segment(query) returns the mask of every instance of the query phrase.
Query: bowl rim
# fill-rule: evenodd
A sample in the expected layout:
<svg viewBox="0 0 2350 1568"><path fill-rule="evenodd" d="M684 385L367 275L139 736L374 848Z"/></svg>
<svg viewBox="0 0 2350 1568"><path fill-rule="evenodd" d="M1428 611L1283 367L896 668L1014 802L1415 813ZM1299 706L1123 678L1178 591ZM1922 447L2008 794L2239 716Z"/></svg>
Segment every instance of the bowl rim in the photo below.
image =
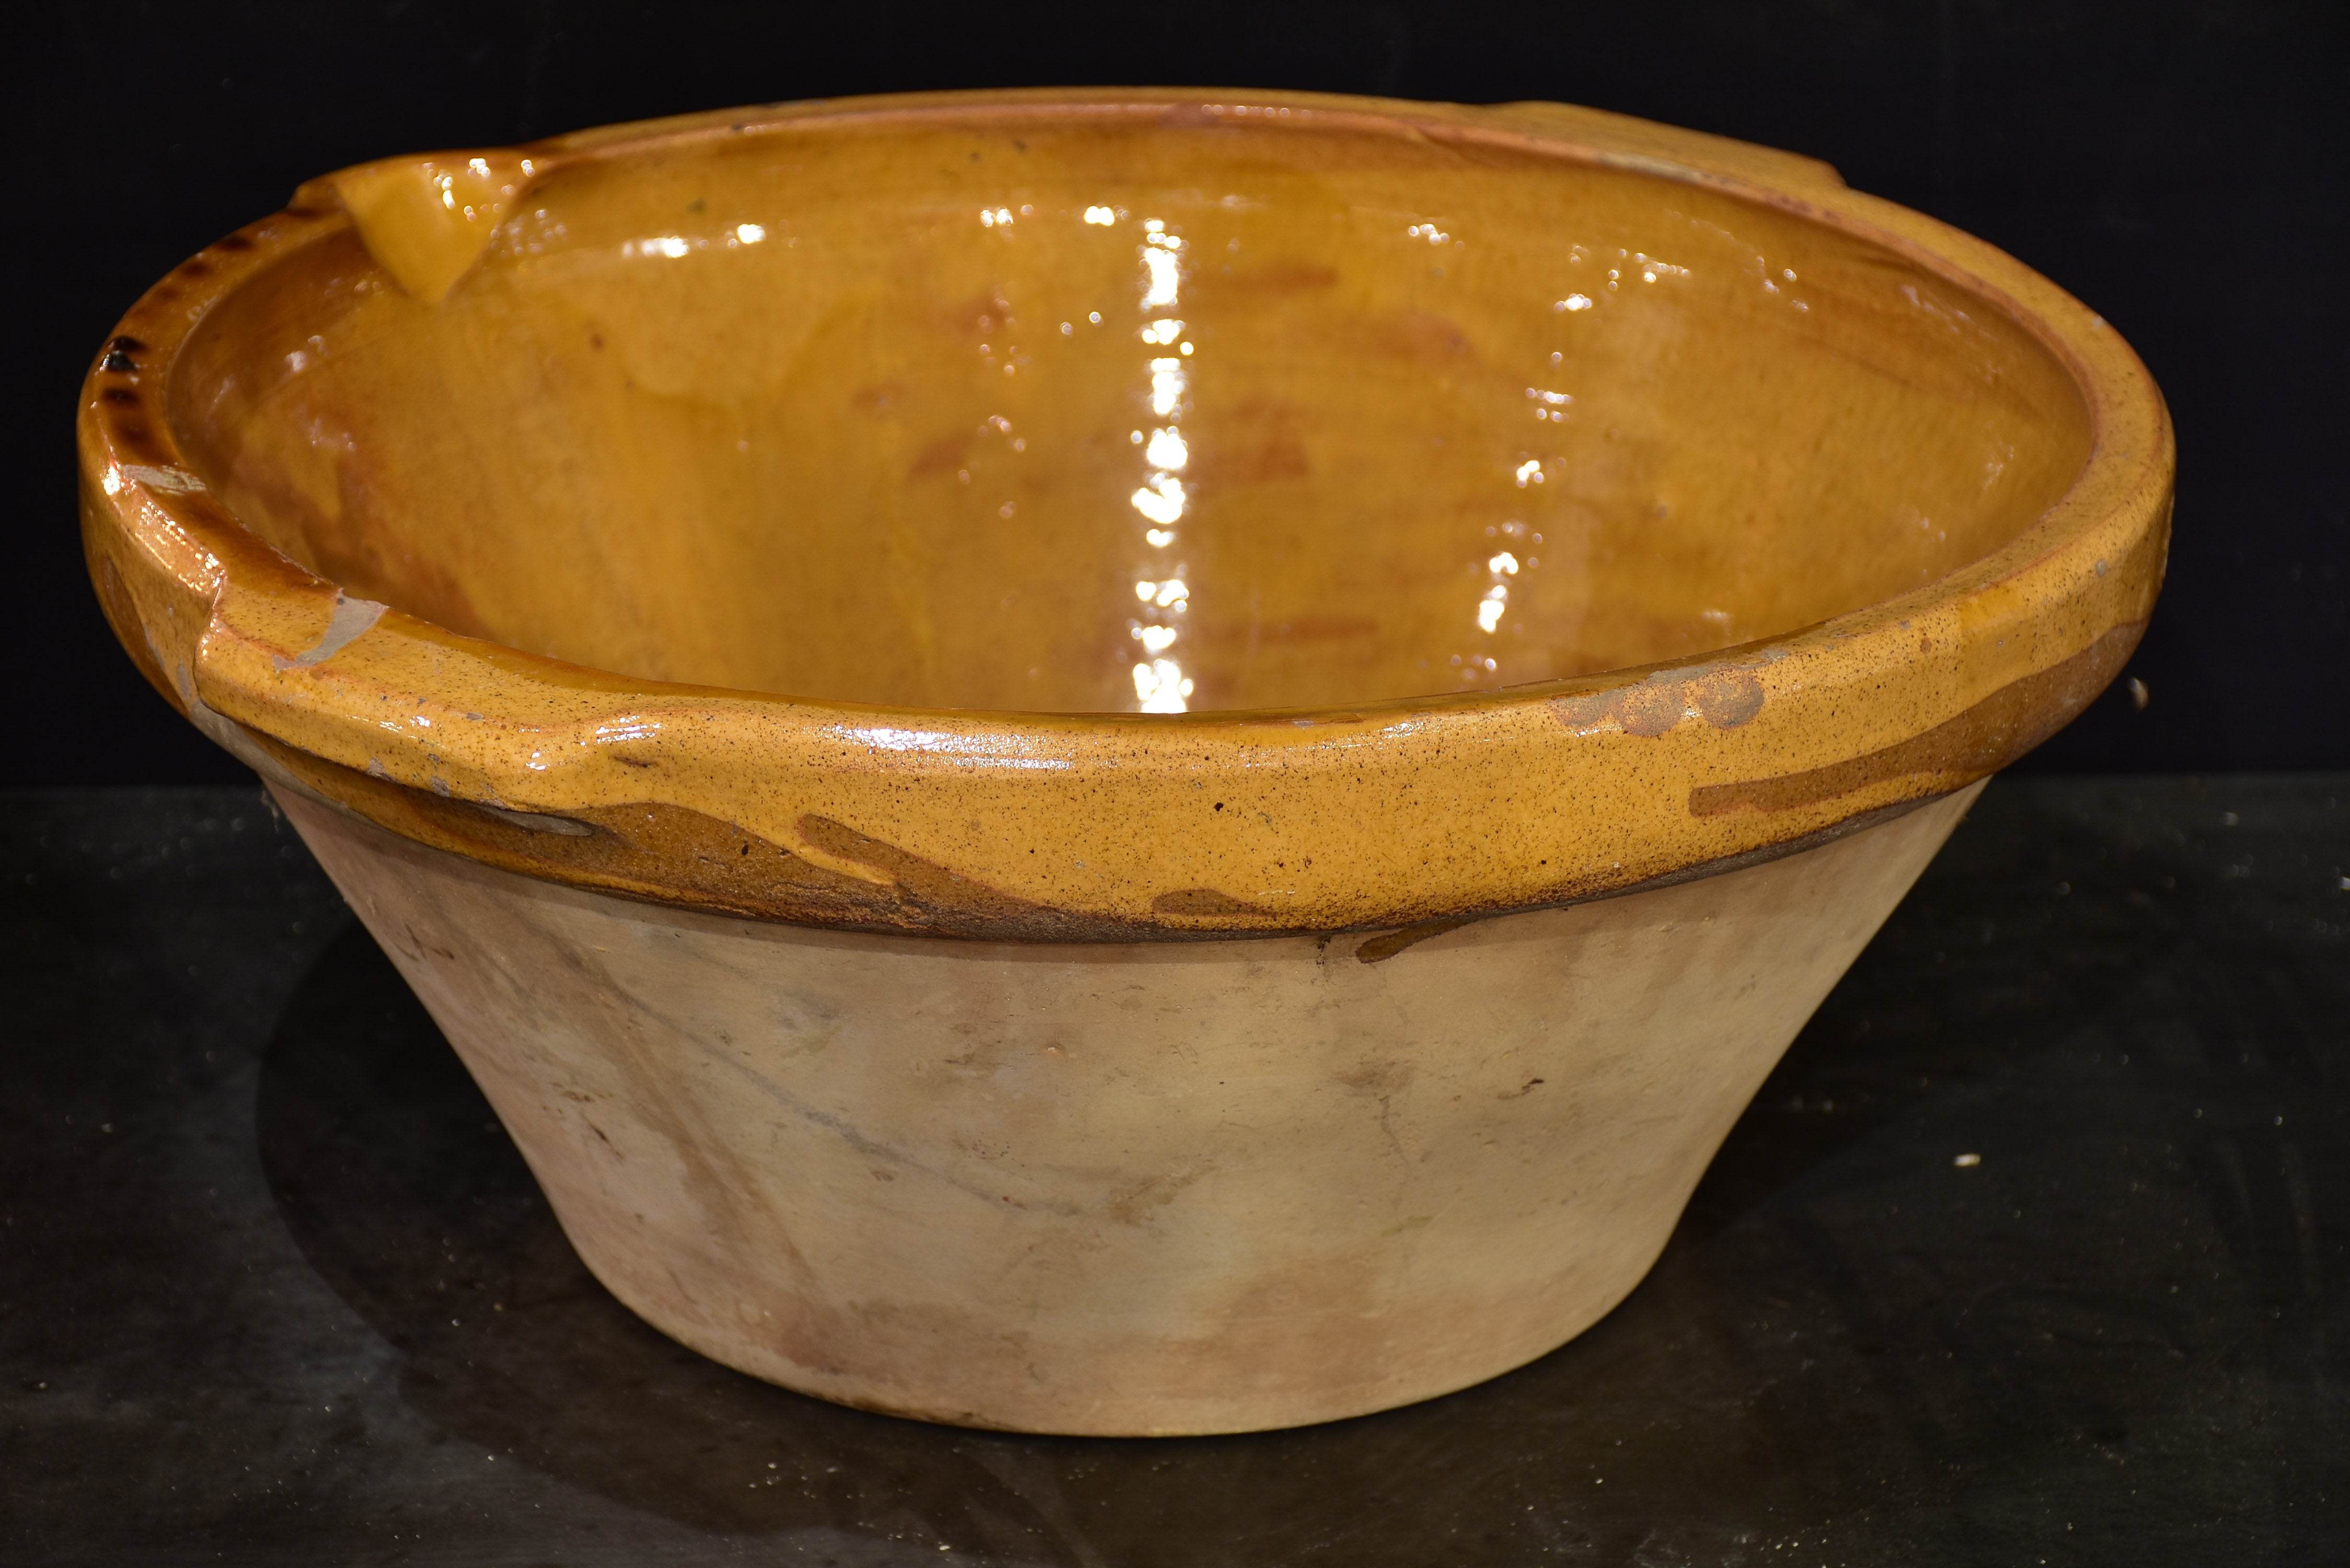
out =
<svg viewBox="0 0 2350 1568"><path fill-rule="evenodd" d="M434 846L543 879L722 914L822 927L1005 940L1090 942L1398 929L1405 943L1485 915L1583 901L1787 854L1970 784L2053 734L2116 675L2141 635L2165 566L2176 451L2167 409L2144 365L2105 321L2021 262L1932 218L1850 190L1818 161L1600 111L1544 103L1476 107L1307 93L1151 88L947 92L790 103L599 128L522 146L381 160L306 182L285 210L236 230L163 277L131 307L90 367L77 423L85 549L100 599L125 649L168 701L266 778ZM1504 689L1336 707L1142 715L951 710L858 703L637 680L523 652L347 595L247 531L184 456L169 420L179 357L213 307L269 265L367 223L370 192L399 182L473 181L481 220L452 234L457 279L523 190L553 170L699 143L932 122L985 129L1082 117L1179 128L1243 124L1409 137L1610 168L1707 188L1835 229L1898 254L2021 324L2067 369L2087 409L2092 448L2070 488L2016 539L1929 584L1807 628L1692 658ZM435 278L391 267L405 286L430 297Z"/></svg>

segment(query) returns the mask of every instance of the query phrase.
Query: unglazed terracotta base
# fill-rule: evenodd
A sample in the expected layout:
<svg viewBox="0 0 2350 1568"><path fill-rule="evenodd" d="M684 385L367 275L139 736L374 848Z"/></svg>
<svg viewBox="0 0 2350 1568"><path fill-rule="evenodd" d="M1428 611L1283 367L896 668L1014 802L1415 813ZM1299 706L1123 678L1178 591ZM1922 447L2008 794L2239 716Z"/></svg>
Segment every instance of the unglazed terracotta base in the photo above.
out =
<svg viewBox="0 0 2350 1568"><path fill-rule="evenodd" d="M414 844L285 787L277 794L300 832L441 1024L513 1133L583 1258L622 1301L670 1334L727 1364L828 1399L954 1423L1083 1435L1219 1433L1345 1417L1443 1393L1508 1370L1564 1343L1617 1303L1648 1270L1714 1151L1787 1043L1945 840L1980 785L1814 849L1717 877L1575 907L1497 917L1409 943L1366 936L1143 944L1004 944L815 930L666 909L524 877Z"/></svg>
<svg viewBox="0 0 2350 1568"><path fill-rule="evenodd" d="M159 282L91 364L77 432L90 575L125 648L167 700L265 777L484 1082L592 1265L649 1319L733 1364L825 1396L951 1420L1094 1434L1226 1430L1341 1417L1453 1388L1548 1350L1631 1289L1754 1084L1948 831L1967 791L2064 724L2121 669L2151 611L2168 545L2173 442L2159 393L2109 326L2015 260L1791 155L1560 105L1450 106L1284 94L1060 89L784 105L374 163L324 177Z"/></svg>

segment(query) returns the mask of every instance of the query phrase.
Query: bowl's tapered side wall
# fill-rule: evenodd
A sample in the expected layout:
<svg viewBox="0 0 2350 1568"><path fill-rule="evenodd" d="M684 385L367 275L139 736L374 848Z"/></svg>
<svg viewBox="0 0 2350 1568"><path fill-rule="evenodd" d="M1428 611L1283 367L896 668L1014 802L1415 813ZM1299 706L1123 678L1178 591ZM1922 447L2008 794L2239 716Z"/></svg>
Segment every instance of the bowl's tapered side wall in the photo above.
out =
<svg viewBox="0 0 2350 1568"><path fill-rule="evenodd" d="M1443 1394L1521 1365L1574 1336L1623 1299L1652 1264L1706 1164L1775 1060L1957 824L1972 789L1846 837L1763 865L1581 906L1492 918L1380 954L1364 937L1034 947L829 932L704 917L534 881L427 848L281 788L295 824L454 1044L525 1153L582 1256L623 1302L677 1339L741 1369L818 1397L945 1421L1068 1434L1140 1435L1244 1430L1335 1419Z"/></svg>

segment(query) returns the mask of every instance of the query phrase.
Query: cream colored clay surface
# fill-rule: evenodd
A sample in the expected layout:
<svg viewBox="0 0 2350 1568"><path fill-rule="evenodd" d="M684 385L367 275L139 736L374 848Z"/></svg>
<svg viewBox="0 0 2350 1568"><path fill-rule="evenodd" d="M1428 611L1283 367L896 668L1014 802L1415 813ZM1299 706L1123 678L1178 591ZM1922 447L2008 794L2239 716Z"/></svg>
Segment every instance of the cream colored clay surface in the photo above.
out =
<svg viewBox="0 0 2350 1568"><path fill-rule="evenodd" d="M455 1044L525 1154L581 1255L623 1302L683 1343L754 1375L831 1399L962 1424L1082 1434L1206 1434L1337 1418L1430 1397L1493 1376L1551 1350L1616 1305L1652 1264L1710 1158L1790 1039L1943 842L1975 788L1818 847L1748 868L1579 906L1495 917L1402 946L1361 935L1130 944L1010 944L817 930L681 912L518 877L416 845L281 786L292 819Z"/></svg>

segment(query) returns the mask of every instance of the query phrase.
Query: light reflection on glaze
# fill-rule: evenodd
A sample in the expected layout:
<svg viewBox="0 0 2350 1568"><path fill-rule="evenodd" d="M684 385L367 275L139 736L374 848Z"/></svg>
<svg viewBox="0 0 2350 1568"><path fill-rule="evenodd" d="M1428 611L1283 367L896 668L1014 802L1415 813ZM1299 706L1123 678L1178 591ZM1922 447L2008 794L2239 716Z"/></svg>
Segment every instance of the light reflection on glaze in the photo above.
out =
<svg viewBox="0 0 2350 1568"><path fill-rule="evenodd" d="M1140 328L1139 340L1155 348L1178 348L1176 356L1156 355L1148 361L1149 408L1163 425L1130 433L1149 468L1141 484L1129 495L1129 504L1149 525L1142 531L1145 546L1162 555L1174 547L1191 499L1178 472L1188 465L1191 454L1180 425L1190 388L1185 358L1194 352L1193 343L1183 339L1184 321L1159 314ZM1139 566L1134 587L1142 614L1128 622L1128 632L1143 656L1130 666L1138 711L1184 713L1196 684L1171 652L1181 635L1176 621L1189 609L1187 569L1178 561L1170 576L1158 576L1164 565ZM1144 271L1139 307L1146 315L1175 309L1180 296L1184 241L1159 218L1143 220L1144 238L1137 252Z"/></svg>
<svg viewBox="0 0 2350 1568"><path fill-rule="evenodd" d="M597 743L607 743L653 739L660 733L662 726L659 721L648 719L633 714L627 714L598 724L592 735Z"/></svg>
<svg viewBox="0 0 2350 1568"><path fill-rule="evenodd" d="M879 751L927 755L962 768L1066 771L1072 764L1066 759L1026 756L1007 753L1006 746L1017 746L1017 739L1000 735L975 735L945 731L877 724L826 726L827 732L844 742Z"/></svg>
<svg viewBox="0 0 2350 1568"><path fill-rule="evenodd" d="M1154 467L1170 472L1181 470L1188 462L1188 447L1179 430L1172 427L1162 427L1150 432L1145 457Z"/></svg>
<svg viewBox="0 0 2350 1568"><path fill-rule="evenodd" d="M1525 397L1535 403L1534 413L1537 422L1567 423L1568 415L1567 407L1575 401L1571 394L1530 386L1525 389Z"/></svg>
<svg viewBox="0 0 2350 1568"><path fill-rule="evenodd" d="M1193 452L1182 427L1191 395L1192 322L1179 315L1196 246L1222 247L1198 234L1188 241L1167 216L1139 219L1137 340L1148 354L1143 397L1152 421L1128 433L1146 466L1127 499L1141 524L1143 549L1131 576L1136 599L1120 662L1135 687L1134 708L1145 712L1180 712L1189 710L1201 654L1187 644L1198 633L1185 622L1192 576L1178 556L1198 497L1189 477ZM1463 629L1469 639L1449 660L1458 687L1511 681L1506 649L1520 655L1519 668L1543 670L1546 653L1574 657L1570 645L1550 649L1557 620L1527 619L1549 607L1518 574L1539 565L1538 556L1486 553ZM1561 293L1569 276L1555 276L1525 304L1558 322L1558 341L1571 346L1585 319L1626 287L1687 282L1693 269L1629 247L1568 245L1563 259L1588 280ZM765 244L796 244L765 223L743 222L703 234L660 234L622 242L621 256L657 263ZM1538 427L1565 426L1576 413L1576 396L1555 384L1567 369L1565 349L1543 348L1548 367L1522 387L1527 410ZM1527 493L1568 472L1555 452L1520 452L1508 469L1513 489ZM1038 209L1014 202L964 208L964 218L1004 240ZM1002 335L1009 318L990 325L982 317L988 338L978 350L989 369L1013 376L1028 362ZM1452 253L1470 248L1454 223L1428 220L1403 227L1404 241ZM1115 232L1130 221L1127 208L1099 202L1057 209L1057 220ZM1801 308L1787 294L1797 275L1755 254L1752 265L1763 292ZM1027 445L998 414L983 421L1016 452ZM1727 639L1731 616L1710 608L1701 617L1716 634ZM1453 263L1450 254L1427 275L1443 286ZM1522 518L1498 525L1522 540L1529 531ZM1009 499L993 510L1009 522L1018 509ZM1079 316L1057 324L1062 337L1074 336ZM1544 641L1517 640L1539 627L1549 632ZM1228 195L1221 206L1232 210L1247 203ZM1100 326L1097 309L1080 318ZM1518 504L1537 504L1530 493Z"/></svg>
<svg viewBox="0 0 2350 1568"><path fill-rule="evenodd" d="M710 236L672 234L639 238L621 243L620 253L623 258L650 258L682 259L696 253L712 249L733 250L762 244L769 237L764 225L745 222L723 232L714 240Z"/></svg>
<svg viewBox="0 0 2350 1568"><path fill-rule="evenodd" d="M1469 689L1512 678L1503 673L1500 649L1508 637L1525 633L1522 609L1532 596L1530 582L1522 588L1516 579L1540 566L1540 556L1506 547L1488 554L1471 611L1478 638L1472 647L1450 658L1459 687ZM1548 314L1556 318L1578 318L1599 309L1611 293L1619 293L1627 283L1648 286L1687 282L1694 275L1691 268L1629 247L1596 248L1572 244L1565 248L1565 264L1574 269L1594 268L1589 281L1549 296ZM1553 435L1575 417L1576 395L1557 386L1531 380L1522 390L1534 421ZM1556 453L1522 450L1509 472L1513 488L1527 493L1524 504L1536 505L1535 491L1555 477L1572 473ZM1543 538L1520 516L1484 528L1485 537L1538 545ZM1407 229L1408 238L1432 243L1451 237L1434 223L1422 223ZM1568 365L1567 348L1562 346L1545 356L1551 380ZM1730 618L1709 610L1700 618L1727 643ZM1533 645L1519 643L1513 650L1537 651ZM1565 327L1569 335L1586 330L1582 326Z"/></svg>

